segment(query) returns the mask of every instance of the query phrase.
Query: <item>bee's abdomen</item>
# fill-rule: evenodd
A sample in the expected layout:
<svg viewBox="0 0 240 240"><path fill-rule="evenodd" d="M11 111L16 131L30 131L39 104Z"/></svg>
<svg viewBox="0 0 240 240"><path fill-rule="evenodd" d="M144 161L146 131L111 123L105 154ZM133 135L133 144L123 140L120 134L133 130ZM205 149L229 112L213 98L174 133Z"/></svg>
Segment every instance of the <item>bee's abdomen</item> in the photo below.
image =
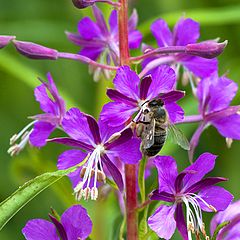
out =
<svg viewBox="0 0 240 240"><path fill-rule="evenodd" d="M166 138L166 131L163 131L159 133L155 132L154 139L154 143L150 148L146 149L144 149L144 154L150 157L153 156L155 156L162 148L165 142Z"/></svg>

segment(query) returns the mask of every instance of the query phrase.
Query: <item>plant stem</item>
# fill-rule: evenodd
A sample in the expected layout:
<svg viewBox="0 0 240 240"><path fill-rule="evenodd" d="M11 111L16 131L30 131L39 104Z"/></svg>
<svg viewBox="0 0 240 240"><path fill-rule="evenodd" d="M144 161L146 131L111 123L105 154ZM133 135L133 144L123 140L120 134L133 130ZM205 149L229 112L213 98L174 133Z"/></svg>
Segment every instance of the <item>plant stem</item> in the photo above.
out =
<svg viewBox="0 0 240 240"><path fill-rule="evenodd" d="M127 237L128 240L137 240L138 238L137 229L138 225L137 210L136 212L137 204L137 188L136 190L137 182L137 166L133 164L126 164L125 167L126 199L126 203ZM129 60L130 54L129 55L128 33L128 0L119 0L120 6L118 23L119 25L119 40L120 62L121 65L129 65Z"/></svg>

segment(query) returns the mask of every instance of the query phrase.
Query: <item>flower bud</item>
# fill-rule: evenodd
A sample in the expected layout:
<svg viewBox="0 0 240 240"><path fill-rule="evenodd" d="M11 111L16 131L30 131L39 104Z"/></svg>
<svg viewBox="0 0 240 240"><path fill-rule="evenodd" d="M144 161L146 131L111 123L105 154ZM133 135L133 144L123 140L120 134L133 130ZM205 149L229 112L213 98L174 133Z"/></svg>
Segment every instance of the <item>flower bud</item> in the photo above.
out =
<svg viewBox="0 0 240 240"><path fill-rule="evenodd" d="M198 43L192 44L188 44L186 47L186 53L190 54L191 55L199 56L205 58L211 59L216 57L222 53L228 42L227 40L221 43L217 43L219 42L208 40L210 41L206 41Z"/></svg>
<svg viewBox="0 0 240 240"><path fill-rule="evenodd" d="M75 7L81 9L91 6L96 2L92 0L72 0L73 3Z"/></svg>
<svg viewBox="0 0 240 240"><path fill-rule="evenodd" d="M58 57L58 52L57 50L45 47L31 42L27 42L19 41L14 40L13 42L18 52L27 57L33 59L47 59L56 60Z"/></svg>
<svg viewBox="0 0 240 240"><path fill-rule="evenodd" d="M15 40L15 36L8 36L0 35L0 49L5 47L5 46L9 44L9 42L13 40L14 38Z"/></svg>

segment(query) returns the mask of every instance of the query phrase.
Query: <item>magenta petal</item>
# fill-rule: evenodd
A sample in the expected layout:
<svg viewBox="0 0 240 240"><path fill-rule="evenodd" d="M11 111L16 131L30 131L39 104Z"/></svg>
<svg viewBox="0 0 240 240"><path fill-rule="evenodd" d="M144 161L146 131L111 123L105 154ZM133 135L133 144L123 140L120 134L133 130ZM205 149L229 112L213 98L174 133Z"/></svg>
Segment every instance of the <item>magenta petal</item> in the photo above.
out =
<svg viewBox="0 0 240 240"><path fill-rule="evenodd" d="M122 103L121 102L126 104L127 105L137 106L137 101L134 99L128 97L121 93L116 90L112 89L108 89L107 92L107 96L114 101L118 102Z"/></svg>
<svg viewBox="0 0 240 240"><path fill-rule="evenodd" d="M176 209L176 214L175 219L177 224L177 228L184 240L188 240L187 228L186 223L184 217L183 208L182 203L178 203Z"/></svg>
<svg viewBox="0 0 240 240"><path fill-rule="evenodd" d="M71 108L66 114L62 122L62 125L65 132L71 137L76 140L79 140L88 144L93 145L94 143L94 139L90 130L89 127L86 116L78 109L76 108Z"/></svg>
<svg viewBox="0 0 240 240"><path fill-rule="evenodd" d="M79 54L87 57L93 60L97 60L104 49L102 46L98 46L100 47L86 47L82 48L80 52L79 53Z"/></svg>
<svg viewBox="0 0 240 240"><path fill-rule="evenodd" d="M158 190L156 190L152 192L150 196L151 201L152 200L155 200L169 202L174 202L175 200L175 198L173 194L170 194L166 192L161 191L160 193Z"/></svg>
<svg viewBox="0 0 240 240"><path fill-rule="evenodd" d="M148 91L150 86L152 82L152 79L151 75L147 75L149 76L144 77L141 82L140 85L140 98L141 100L145 100L146 99L148 95Z"/></svg>
<svg viewBox="0 0 240 240"><path fill-rule="evenodd" d="M167 110L169 118L171 123L180 122L184 119L184 112L182 108L178 105L176 103L172 102L172 103L165 104L165 109Z"/></svg>
<svg viewBox="0 0 240 240"><path fill-rule="evenodd" d="M103 35L106 36L108 36L108 30L105 20L101 11L96 5L93 5L92 10L93 8L93 13L95 17L97 25L98 25L101 30Z"/></svg>
<svg viewBox="0 0 240 240"><path fill-rule="evenodd" d="M50 124L52 123L37 121L34 125L34 127L29 139L31 144L36 147L43 147L46 143L46 141L49 136L54 130L56 127L57 126Z"/></svg>
<svg viewBox="0 0 240 240"><path fill-rule="evenodd" d="M15 39L17 37L14 36L0 35L0 49L3 48L8 45L11 41Z"/></svg>
<svg viewBox="0 0 240 240"><path fill-rule="evenodd" d="M23 235L25 236L26 240L50 240L48 239L55 240L60 240L60 239L57 234L54 224L48 221L41 219L35 219L28 221L24 228L22 230Z"/></svg>
<svg viewBox="0 0 240 240"><path fill-rule="evenodd" d="M64 170L74 166L78 164L84 160L86 158L87 154L79 150L68 150L64 152L58 157L57 169ZM74 187L77 185L80 180L80 173L78 168L75 172L69 174L68 176L70 179Z"/></svg>
<svg viewBox="0 0 240 240"><path fill-rule="evenodd" d="M119 156L119 157L124 163L129 164L135 164L139 162L142 158L142 155L140 150L140 146L141 142L140 140L136 138L133 138L122 144L111 148L111 152L114 152L114 154Z"/></svg>
<svg viewBox="0 0 240 240"><path fill-rule="evenodd" d="M209 92L209 98L210 96L209 105L209 112L213 111L217 111L223 109L223 108L227 108L230 104L230 103L235 96L237 92L238 89L238 85L233 81L225 77L221 77L219 79L218 76L215 76L215 78L211 85ZM221 90L224 89L224 91ZM222 94L219 93L222 92Z"/></svg>
<svg viewBox="0 0 240 240"><path fill-rule="evenodd" d="M92 151L94 149L92 145L89 145L83 142L70 138L64 137L66 138L62 137L64 138L55 138L47 140L50 142L54 142L60 144L66 145L68 146L75 147L83 149L87 151Z"/></svg>
<svg viewBox="0 0 240 240"><path fill-rule="evenodd" d="M50 218L52 222L55 226L57 230L59 235L61 238L61 240L68 240L67 237L65 230L63 226L55 217L50 214L49 213L49 218Z"/></svg>
<svg viewBox="0 0 240 240"><path fill-rule="evenodd" d="M117 73L113 81L114 84L116 89L117 90L121 93L133 99L136 99L136 101L139 97L139 91L138 86L140 82L138 75L127 66L122 66L124 67L120 67L117 71Z"/></svg>
<svg viewBox="0 0 240 240"><path fill-rule="evenodd" d="M138 20L138 15L136 9L133 9L133 11L128 21L128 31L130 32L134 30L137 26Z"/></svg>
<svg viewBox="0 0 240 240"><path fill-rule="evenodd" d="M199 181L209 172L214 168L216 157L217 159L217 156L209 153L202 153L195 162L184 170L185 171L193 172L186 175L183 182L184 182L184 189L186 189Z"/></svg>
<svg viewBox="0 0 240 240"><path fill-rule="evenodd" d="M233 195L231 194L223 188L218 186L209 186L211 187L207 187L200 192L199 191L198 196L208 203L208 204L213 206L217 211L221 211L226 209L233 199ZM202 209L203 210L209 212L213 211L205 205L201 200L198 200L199 203Z"/></svg>
<svg viewBox="0 0 240 240"><path fill-rule="evenodd" d="M181 18L176 25L174 29L174 45L180 46L184 46L191 43L195 43L198 39L200 35L200 24L195 21L189 18L186 19L182 18Z"/></svg>
<svg viewBox="0 0 240 240"><path fill-rule="evenodd" d="M190 71L195 75L199 77L204 78L209 76L218 70L218 63L216 58L212 59L206 59L206 58L186 56L184 54L184 57L178 57L180 62Z"/></svg>
<svg viewBox="0 0 240 240"><path fill-rule="evenodd" d="M227 138L231 138L233 139L240 140L240 115L236 114L214 121L212 121L212 125L217 128L218 132L223 136Z"/></svg>
<svg viewBox="0 0 240 240"><path fill-rule="evenodd" d="M162 19L157 19L151 26L151 31L153 35L156 39L159 47L170 46L173 44L173 37L171 32L166 22Z"/></svg>
<svg viewBox="0 0 240 240"><path fill-rule="evenodd" d="M162 66L156 68L152 73L152 83L149 89L149 91L148 98L151 99L157 96L161 93L166 93L172 90L176 82L176 77L175 73L173 69L166 65L162 65Z"/></svg>
<svg viewBox="0 0 240 240"><path fill-rule="evenodd" d="M124 188L124 185L122 175L119 170L111 161L105 153L102 157L102 160L104 164L108 170L116 184L117 184L118 187L120 192L122 192Z"/></svg>
<svg viewBox="0 0 240 240"><path fill-rule="evenodd" d="M41 85L35 88L34 93L37 102L38 101L40 103L40 107L43 111L47 113L51 113L54 114L55 112L55 107L56 107L54 103L49 97L46 90L46 86L43 84L41 84Z"/></svg>
<svg viewBox="0 0 240 240"><path fill-rule="evenodd" d="M79 21L78 25L78 29L80 36L87 40L92 40L94 38L98 39L102 34L101 35L101 30L98 25L94 22L88 17L84 17L81 21Z"/></svg>
<svg viewBox="0 0 240 240"><path fill-rule="evenodd" d="M174 90L172 91L171 91L167 93L162 94L159 96L164 102L166 104L170 103L175 102L184 97L185 96L185 92L183 91Z"/></svg>
<svg viewBox="0 0 240 240"><path fill-rule="evenodd" d="M131 49L135 49L140 47L142 40L142 35L140 31L136 30L134 31L129 32L129 48Z"/></svg>
<svg viewBox="0 0 240 240"><path fill-rule="evenodd" d="M62 215L61 218L61 222L67 234L67 236L69 240L82 239L86 239L90 234L92 230L92 222L90 218L87 213L86 209L79 205L74 205L66 210Z"/></svg>
<svg viewBox="0 0 240 240"><path fill-rule="evenodd" d="M86 114L84 115L86 116L89 127L90 130L93 136L94 140L96 144L100 144L101 142L101 138L98 125L97 121L91 116Z"/></svg>
<svg viewBox="0 0 240 240"><path fill-rule="evenodd" d="M193 192L191 193L197 192L201 190L206 187L209 187L216 184L217 183L224 181L227 181L228 179L220 177L209 177L204 179L203 179L193 185L188 188L185 192Z"/></svg>
<svg viewBox="0 0 240 240"><path fill-rule="evenodd" d="M106 122L109 126L116 127L122 125L123 125L131 118L132 114L138 110L137 105L135 108L132 106L117 102L111 102L104 105L100 116L101 120L101 121Z"/></svg>
<svg viewBox="0 0 240 240"><path fill-rule="evenodd" d="M172 157L168 156L156 156L154 160L154 163L158 171L159 191L164 191L168 193L172 193L175 192L175 188L174 183L175 185L175 180L178 174L177 170L177 166L175 161Z"/></svg>
<svg viewBox="0 0 240 240"><path fill-rule="evenodd" d="M171 206L171 207L163 205L161 205L155 212L153 215L148 218L148 224L151 229L155 232L156 232L159 237L161 238L168 239L166 240L171 239L171 238L175 231L176 227L176 222L174 218L175 211L176 209L176 205Z"/></svg>
<svg viewBox="0 0 240 240"><path fill-rule="evenodd" d="M113 10L110 15L109 20L109 24L111 33L113 34L118 32L118 21L117 10Z"/></svg>

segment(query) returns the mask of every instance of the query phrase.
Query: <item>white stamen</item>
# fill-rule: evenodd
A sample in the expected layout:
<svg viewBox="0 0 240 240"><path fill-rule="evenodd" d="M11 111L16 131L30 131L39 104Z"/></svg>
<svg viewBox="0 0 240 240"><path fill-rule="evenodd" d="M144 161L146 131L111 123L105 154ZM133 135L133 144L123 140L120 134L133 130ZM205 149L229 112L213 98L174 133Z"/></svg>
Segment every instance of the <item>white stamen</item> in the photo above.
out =
<svg viewBox="0 0 240 240"><path fill-rule="evenodd" d="M101 155L105 150L103 146L101 145L97 145L94 150L88 158L87 162L85 166L82 170L81 173L81 177L83 177L82 181L78 183L76 187L74 189L75 196L78 201L83 197L86 201L87 200L91 197L92 200L96 200L98 197L97 180L102 181L104 182L106 177L103 171L103 169L101 161ZM93 176L93 186L94 187L90 188L90 183Z"/></svg>

